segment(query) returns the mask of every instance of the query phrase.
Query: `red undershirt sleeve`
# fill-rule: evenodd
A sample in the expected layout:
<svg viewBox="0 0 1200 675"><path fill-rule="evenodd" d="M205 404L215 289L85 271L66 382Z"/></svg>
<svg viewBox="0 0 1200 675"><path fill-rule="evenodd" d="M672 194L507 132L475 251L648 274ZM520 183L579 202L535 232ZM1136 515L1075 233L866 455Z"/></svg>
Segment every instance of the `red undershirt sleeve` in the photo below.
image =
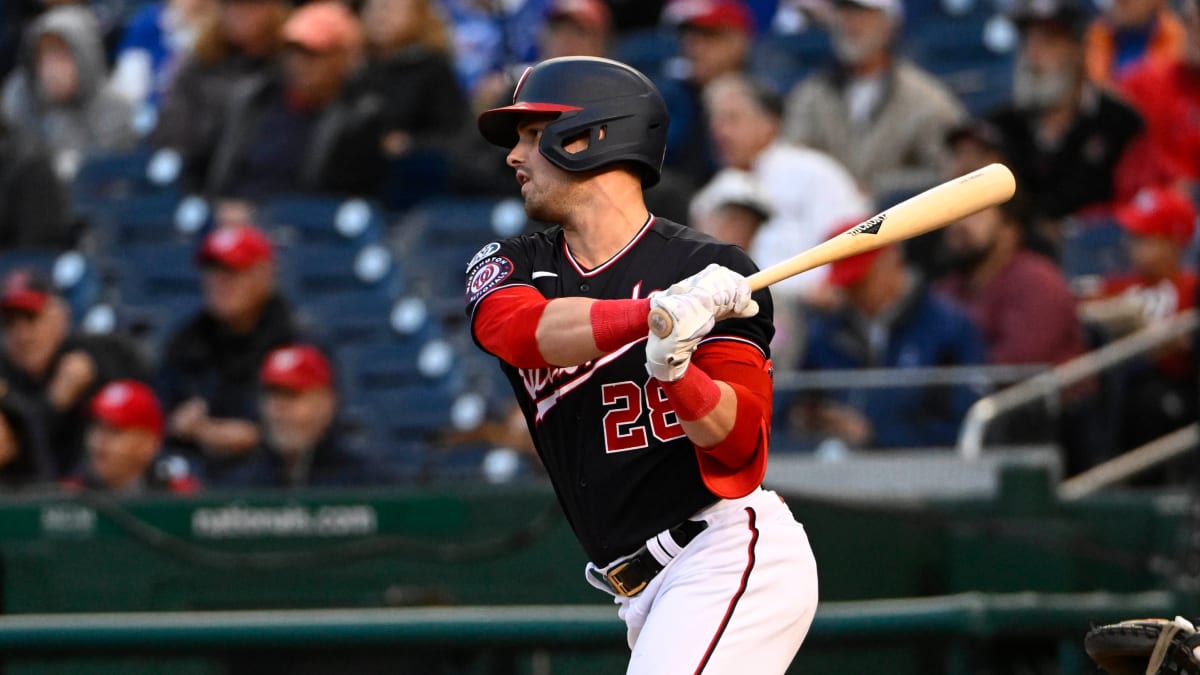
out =
<svg viewBox="0 0 1200 675"><path fill-rule="evenodd" d="M697 368L712 379L723 381L733 389L737 400L736 416L733 428L722 442L711 448L695 448L703 479L707 487L721 498L736 498L746 495L760 484L765 474L772 410L771 362L754 346L734 340L714 340L702 344L693 357L690 368Z"/></svg>

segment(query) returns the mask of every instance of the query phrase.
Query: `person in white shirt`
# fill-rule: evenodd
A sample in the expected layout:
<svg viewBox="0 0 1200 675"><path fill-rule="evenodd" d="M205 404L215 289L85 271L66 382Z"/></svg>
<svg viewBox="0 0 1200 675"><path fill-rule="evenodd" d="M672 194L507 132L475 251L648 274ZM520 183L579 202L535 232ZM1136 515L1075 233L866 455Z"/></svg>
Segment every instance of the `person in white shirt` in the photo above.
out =
<svg viewBox="0 0 1200 675"><path fill-rule="evenodd" d="M741 74L732 74L713 81L704 92L705 103L710 120L710 128L721 166L748 172L770 205L771 215L754 234L748 252L760 268L767 267L821 243L828 231L837 225L869 216L872 208L870 200L862 194L850 173L833 157L811 148L790 144L779 137L782 108L782 98L768 86ZM825 271L818 269L796 276L772 286L778 316L795 316L801 303L820 301ZM791 320L777 320L777 336L772 345L773 352L785 352L799 348Z"/></svg>

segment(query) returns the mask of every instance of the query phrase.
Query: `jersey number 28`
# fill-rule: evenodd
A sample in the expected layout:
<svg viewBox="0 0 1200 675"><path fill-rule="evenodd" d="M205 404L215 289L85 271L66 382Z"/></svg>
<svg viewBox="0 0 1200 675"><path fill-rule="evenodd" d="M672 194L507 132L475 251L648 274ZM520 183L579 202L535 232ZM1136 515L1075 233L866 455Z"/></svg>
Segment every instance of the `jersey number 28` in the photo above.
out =
<svg viewBox="0 0 1200 675"><path fill-rule="evenodd" d="M606 452L613 453L642 449L648 447L650 433L661 443L681 438L685 434L663 389L656 380L651 379L644 385L629 381L604 384L601 390L602 402L607 410L603 418Z"/></svg>

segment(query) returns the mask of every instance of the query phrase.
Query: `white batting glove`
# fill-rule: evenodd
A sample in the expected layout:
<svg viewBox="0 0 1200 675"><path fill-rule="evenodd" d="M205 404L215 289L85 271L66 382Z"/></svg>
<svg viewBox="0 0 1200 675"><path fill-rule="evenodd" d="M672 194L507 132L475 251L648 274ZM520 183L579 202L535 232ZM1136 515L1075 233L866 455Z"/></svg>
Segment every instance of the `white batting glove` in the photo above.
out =
<svg viewBox="0 0 1200 675"><path fill-rule="evenodd" d="M747 318L755 316L759 310L758 303L751 298L751 291L744 276L726 267L713 263L700 272L672 285L667 291L668 296L692 292L695 288L710 294L714 307L714 317L717 322L732 316Z"/></svg>
<svg viewBox="0 0 1200 675"><path fill-rule="evenodd" d="M673 326L667 337L661 338L650 332L646 348L647 361L646 365L649 375L661 381L675 381L682 377L690 362L690 358L700 340L715 326L714 307L711 296L703 290L695 289L691 292L678 294L657 293L650 296L651 307L664 310L670 315Z"/></svg>

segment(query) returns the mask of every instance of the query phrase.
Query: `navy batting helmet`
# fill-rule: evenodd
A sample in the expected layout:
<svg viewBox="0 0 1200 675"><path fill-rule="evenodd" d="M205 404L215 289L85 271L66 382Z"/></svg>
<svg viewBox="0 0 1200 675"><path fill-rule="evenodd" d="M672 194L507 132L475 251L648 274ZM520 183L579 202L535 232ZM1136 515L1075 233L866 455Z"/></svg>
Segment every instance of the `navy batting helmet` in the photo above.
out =
<svg viewBox="0 0 1200 675"><path fill-rule="evenodd" d="M566 57L547 60L526 70L514 91L513 104L483 112L478 118L478 127L484 138L495 145L510 148L518 144L517 126L520 115L531 113L558 113L558 117L544 127L538 150L550 161L562 169L573 172L588 171L619 162L633 162L643 169L642 186L649 187L659 182L665 150L669 117L663 97L647 77L630 66L608 59L588 57ZM575 154L564 151L564 144L584 134L588 136L588 148Z"/></svg>

